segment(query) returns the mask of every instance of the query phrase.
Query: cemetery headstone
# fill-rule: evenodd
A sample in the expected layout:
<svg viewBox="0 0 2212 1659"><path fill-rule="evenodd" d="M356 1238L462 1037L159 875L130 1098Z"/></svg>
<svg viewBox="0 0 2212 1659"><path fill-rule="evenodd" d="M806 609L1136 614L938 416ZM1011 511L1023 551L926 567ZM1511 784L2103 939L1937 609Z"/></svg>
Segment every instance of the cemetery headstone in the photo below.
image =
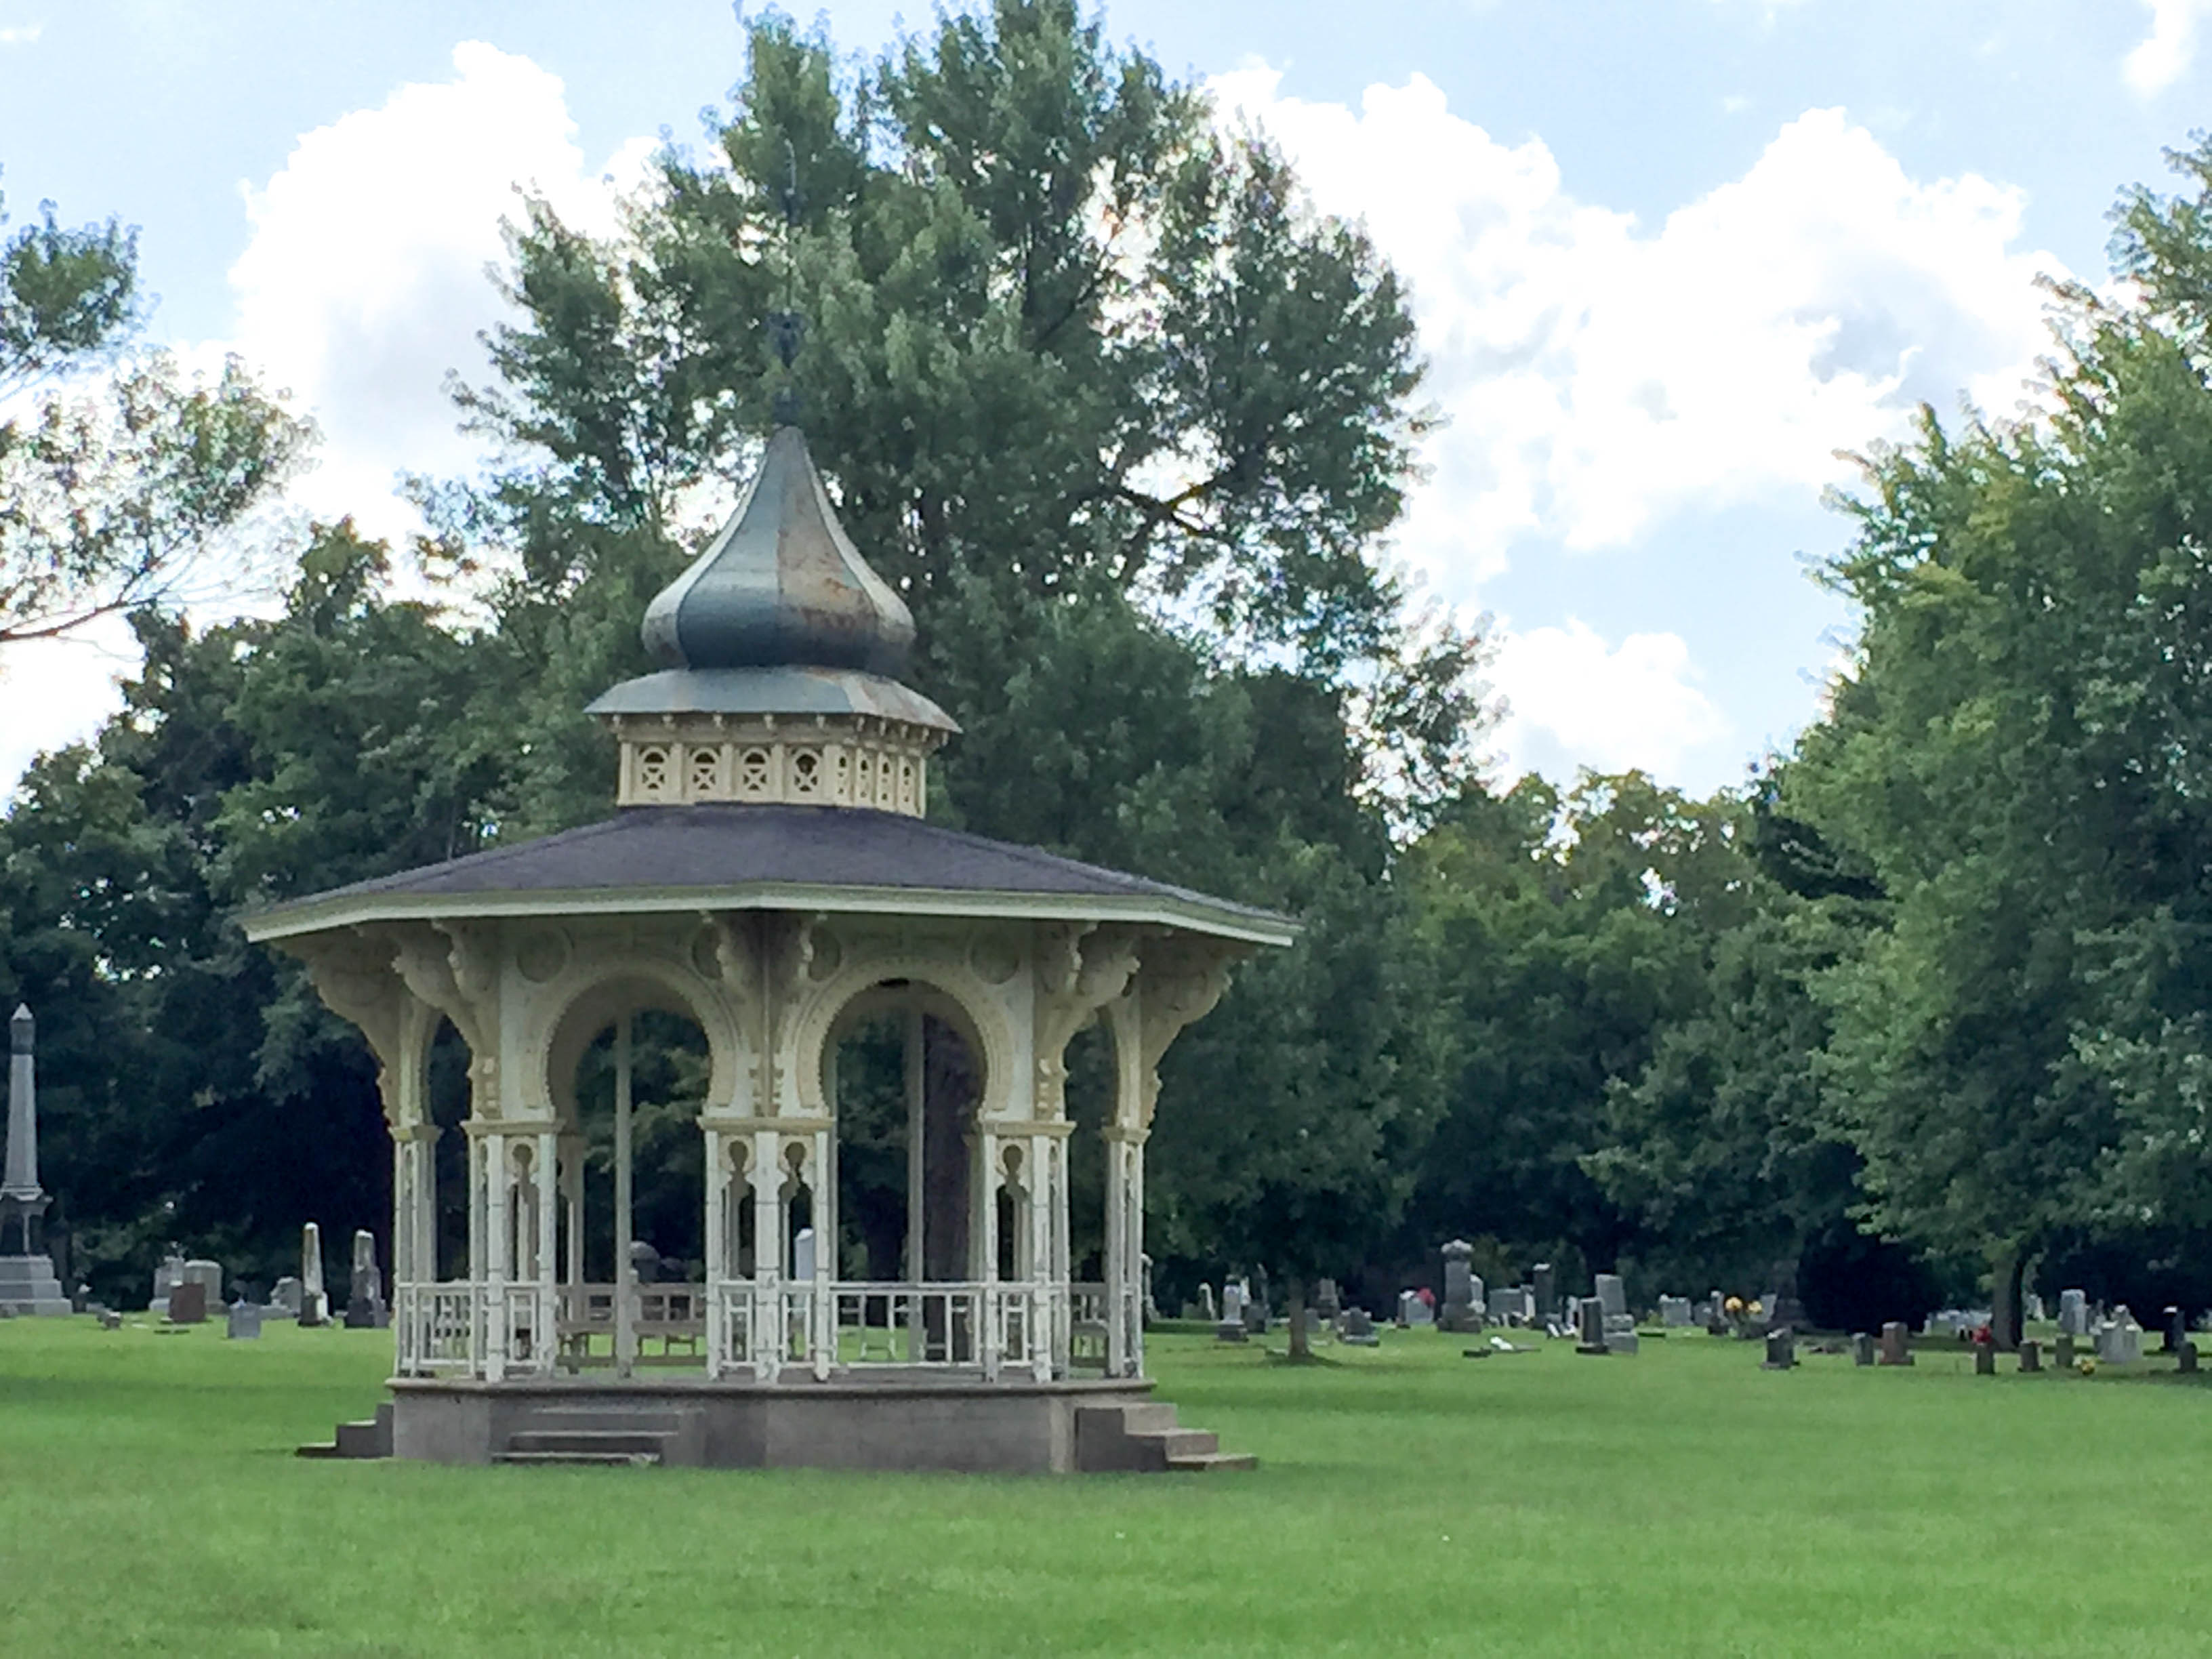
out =
<svg viewBox="0 0 2212 1659"><path fill-rule="evenodd" d="M2161 1325L2161 1352L2174 1353L2186 1339L2186 1326L2180 1308L2169 1304L2162 1310Z"/></svg>
<svg viewBox="0 0 2212 1659"><path fill-rule="evenodd" d="M9 1084L4 1160L0 1160L0 1314L64 1317L72 1309L61 1282L68 1266L66 1249L58 1271L44 1223L52 1200L42 1189L39 1174L35 1096L34 1019L27 1006L18 1006L9 1023Z"/></svg>
<svg viewBox="0 0 2212 1659"><path fill-rule="evenodd" d="M149 1311L158 1317L167 1317L169 1294L184 1279L185 1259L173 1245L155 1270L152 1292L149 1304Z"/></svg>
<svg viewBox="0 0 2212 1659"><path fill-rule="evenodd" d="M298 1322L303 1327L320 1327L330 1322L330 1304L325 1285L325 1273L319 1224L310 1221L303 1226L301 1254L301 1304Z"/></svg>
<svg viewBox="0 0 2212 1659"><path fill-rule="evenodd" d="M184 1263L184 1278L186 1282L198 1282L204 1288L204 1306L210 1310L224 1306L222 1292L223 1270L219 1263L206 1259L191 1259Z"/></svg>
<svg viewBox="0 0 2212 1659"><path fill-rule="evenodd" d="M1662 1326L1670 1328L1687 1328L1693 1323L1692 1304L1687 1297L1662 1295L1659 1299L1659 1311Z"/></svg>
<svg viewBox="0 0 2212 1659"><path fill-rule="evenodd" d="M2040 1342L2033 1339L2027 1339L2020 1343L2018 1370L2023 1374L2039 1374L2042 1369L2041 1362L2042 1353Z"/></svg>
<svg viewBox="0 0 2212 1659"><path fill-rule="evenodd" d="M2193 1374L2198 1370L2198 1351L2194 1342L2184 1339L2176 1350L2179 1372L2185 1374Z"/></svg>
<svg viewBox="0 0 2212 1659"><path fill-rule="evenodd" d="M2027 1322L2040 1323L2045 1322L2047 1317L2045 1303L2039 1294L2030 1292L2024 1297L2023 1318Z"/></svg>
<svg viewBox="0 0 2212 1659"><path fill-rule="evenodd" d="M226 1335L228 1340L257 1340L261 1336L262 1309L242 1297L228 1307Z"/></svg>
<svg viewBox="0 0 2212 1659"><path fill-rule="evenodd" d="M2088 1334L2087 1293L2078 1288L2062 1291L2058 1316L2059 1334L2070 1337L2081 1337Z"/></svg>
<svg viewBox="0 0 2212 1659"><path fill-rule="evenodd" d="M1240 1280L1224 1281L1221 1301L1221 1316L1216 1328L1217 1340L1243 1343L1248 1335L1244 1310L1245 1306L1244 1290Z"/></svg>
<svg viewBox="0 0 2212 1659"><path fill-rule="evenodd" d="M1978 1376L1996 1376L1996 1348L1994 1342L1978 1342L1973 1345L1976 1372Z"/></svg>
<svg viewBox="0 0 2212 1659"><path fill-rule="evenodd" d="M1640 1340L1631 1321L1624 1325L1613 1325L1604 1333L1604 1346L1608 1353L1634 1355L1639 1351Z"/></svg>
<svg viewBox="0 0 2212 1659"><path fill-rule="evenodd" d="M1882 1365L1911 1365L1915 1362L1909 1346L1909 1334L1907 1326L1902 1322L1889 1322L1883 1324L1879 1363Z"/></svg>
<svg viewBox="0 0 2212 1659"><path fill-rule="evenodd" d="M70 1296L71 1310L76 1314L82 1314L89 1310L90 1291L88 1285L80 1282Z"/></svg>
<svg viewBox="0 0 2212 1659"><path fill-rule="evenodd" d="M2142 1358L2142 1328L2124 1304L2117 1310L2116 1316L2103 1322L2098 1331L2098 1357L2106 1363L2122 1364L2138 1363Z"/></svg>
<svg viewBox="0 0 2212 1659"><path fill-rule="evenodd" d="M1483 1322L1486 1296L1482 1281L1471 1270L1472 1246L1464 1240L1452 1240L1442 1247L1444 1272L1444 1304L1437 1319L1437 1328L1449 1333L1465 1333L1480 1330Z"/></svg>
<svg viewBox="0 0 2212 1659"><path fill-rule="evenodd" d="M1614 1274L1602 1273L1595 1276L1594 1287L1595 1299L1600 1303L1602 1312L1607 1318L1626 1318L1628 1314L1623 1279Z"/></svg>
<svg viewBox="0 0 2212 1659"><path fill-rule="evenodd" d="M167 1301L167 1320L171 1323L180 1325L204 1322L206 1317L205 1286L198 1280L186 1280L173 1287Z"/></svg>
<svg viewBox="0 0 2212 1659"><path fill-rule="evenodd" d="M122 1320L120 1313L110 1309L102 1308L99 1311L98 1316L101 1328L105 1330L116 1330L121 1328Z"/></svg>
<svg viewBox="0 0 2212 1659"><path fill-rule="evenodd" d="M1852 1337L1852 1349L1855 1366L1871 1366L1876 1363L1876 1343L1874 1336L1868 1333L1857 1333Z"/></svg>
<svg viewBox="0 0 2212 1659"><path fill-rule="evenodd" d="M1559 1309L1555 1272L1552 1262L1538 1262L1531 1270L1532 1290L1534 1305L1532 1321L1551 1322L1557 1318Z"/></svg>
<svg viewBox="0 0 2212 1659"><path fill-rule="evenodd" d="M1762 1369L1784 1370L1795 1368L1797 1363L1794 1333L1787 1327L1769 1329L1765 1340L1765 1357L1762 1362Z"/></svg>
<svg viewBox="0 0 2212 1659"><path fill-rule="evenodd" d="M1334 1279L1323 1278L1317 1281L1314 1305L1316 1310L1324 1319L1334 1323L1343 1311L1340 1288Z"/></svg>
<svg viewBox="0 0 2212 1659"><path fill-rule="evenodd" d="M1210 1322L1218 1322L1218 1315L1214 1291L1210 1283L1202 1283L1200 1287L1200 1303L1205 1319Z"/></svg>
<svg viewBox="0 0 2212 1659"><path fill-rule="evenodd" d="M2071 1370L2075 1362L2075 1340L2072 1334L2062 1330L2056 1338L2054 1344L2054 1364L2061 1370Z"/></svg>
<svg viewBox="0 0 2212 1659"><path fill-rule="evenodd" d="M1265 1301L1255 1293L1243 1302L1243 1324L1247 1335L1266 1336L1270 1330L1270 1317L1268 1307Z"/></svg>
<svg viewBox="0 0 2212 1659"><path fill-rule="evenodd" d="M297 1320L301 1315L303 1283L297 1276L288 1275L277 1279L272 1289L265 1311L271 1316Z"/></svg>
<svg viewBox="0 0 2212 1659"><path fill-rule="evenodd" d="M1379 1346L1379 1340L1372 1319L1362 1310L1354 1308L1345 1311L1341 1316L1340 1340L1349 1346Z"/></svg>
<svg viewBox="0 0 2212 1659"><path fill-rule="evenodd" d="M1606 1316L1602 1303L1595 1297L1579 1299L1576 1305L1577 1337L1577 1352L1585 1354L1603 1354L1610 1352L1606 1342Z"/></svg>

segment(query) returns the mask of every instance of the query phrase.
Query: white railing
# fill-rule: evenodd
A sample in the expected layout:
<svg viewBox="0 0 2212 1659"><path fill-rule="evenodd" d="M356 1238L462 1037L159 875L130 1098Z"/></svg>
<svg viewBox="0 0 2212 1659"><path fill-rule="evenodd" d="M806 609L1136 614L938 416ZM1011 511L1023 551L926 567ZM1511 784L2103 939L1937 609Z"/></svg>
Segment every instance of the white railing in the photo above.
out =
<svg viewBox="0 0 2212 1659"><path fill-rule="evenodd" d="M483 1299L479 1286L467 1283L397 1286L395 1316L398 1327L398 1368L402 1374L480 1373L483 1357Z"/></svg>
<svg viewBox="0 0 2212 1659"><path fill-rule="evenodd" d="M793 1282L724 1280L712 1289L690 1284L635 1286L632 1327L639 1365L697 1364L715 1376L746 1373L767 1382L790 1368L811 1369L816 1375L907 1370L998 1377L1004 1373L1047 1378L1073 1364L1103 1368L1108 1301L1102 1286L966 1282ZM489 1328L494 1298L483 1285L459 1282L398 1288L395 1312L401 1373L486 1375L490 1337L503 1338L505 1370L525 1373L611 1366L616 1363L617 1286L608 1284L504 1285L497 1299L499 1329ZM1073 1330L1075 1352L1053 1353L1055 1329Z"/></svg>

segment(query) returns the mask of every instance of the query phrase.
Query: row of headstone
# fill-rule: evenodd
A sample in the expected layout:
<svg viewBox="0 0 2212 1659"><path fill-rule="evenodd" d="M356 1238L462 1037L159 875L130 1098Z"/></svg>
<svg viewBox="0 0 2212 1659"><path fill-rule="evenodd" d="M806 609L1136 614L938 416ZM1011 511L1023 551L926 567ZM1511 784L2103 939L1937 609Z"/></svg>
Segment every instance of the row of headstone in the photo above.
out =
<svg viewBox="0 0 2212 1659"><path fill-rule="evenodd" d="M1401 1328L1430 1327L1436 1323L1435 1311L1428 1301L1417 1291L1407 1290L1400 1292L1395 1312L1395 1323Z"/></svg>
<svg viewBox="0 0 2212 1659"><path fill-rule="evenodd" d="M1658 1309L1661 1326L1670 1329L1687 1328L1695 1323L1693 1305L1689 1298L1674 1296L1663 1295L1659 1297Z"/></svg>
<svg viewBox="0 0 2212 1659"><path fill-rule="evenodd" d="M1489 1322L1515 1327L1534 1324L1537 1316L1537 1301L1530 1286L1516 1285L1492 1291L1487 1297L1486 1310Z"/></svg>
<svg viewBox="0 0 2212 1659"><path fill-rule="evenodd" d="M2136 1322L2126 1306L2122 1304L2113 1317L2100 1322L2093 1332L2097 1358L2103 1363L2119 1364L2138 1363L2142 1358L2142 1327Z"/></svg>

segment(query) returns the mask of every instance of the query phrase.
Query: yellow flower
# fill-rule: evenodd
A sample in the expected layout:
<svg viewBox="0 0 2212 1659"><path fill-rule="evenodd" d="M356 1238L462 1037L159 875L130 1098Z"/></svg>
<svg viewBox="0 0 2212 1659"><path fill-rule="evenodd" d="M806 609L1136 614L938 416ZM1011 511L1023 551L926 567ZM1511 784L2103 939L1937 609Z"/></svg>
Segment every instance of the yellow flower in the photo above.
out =
<svg viewBox="0 0 2212 1659"><path fill-rule="evenodd" d="M1762 1303L1757 1299L1753 1299L1748 1305L1748 1313L1753 1317L1760 1316L1764 1312Z"/></svg>
<svg viewBox="0 0 2212 1659"><path fill-rule="evenodd" d="M1744 1304L1740 1297L1730 1296L1724 1300L1723 1311L1731 1316L1740 1314L1743 1311Z"/></svg>
<svg viewBox="0 0 2212 1659"><path fill-rule="evenodd" d="M2090 1357L2083 1357L2077 1361L2077 1370L2083 1376L2094 1375L2096 1368L2096 1360Z"/></svg>

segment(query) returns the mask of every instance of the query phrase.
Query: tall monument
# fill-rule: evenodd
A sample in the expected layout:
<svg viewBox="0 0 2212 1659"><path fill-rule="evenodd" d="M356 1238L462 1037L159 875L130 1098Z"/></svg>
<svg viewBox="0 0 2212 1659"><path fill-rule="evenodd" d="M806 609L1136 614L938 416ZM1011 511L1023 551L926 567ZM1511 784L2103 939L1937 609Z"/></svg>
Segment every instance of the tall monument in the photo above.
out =
<svg viewBox="0 0 2212 1659"><path fill-rule="evenodd" d="M0 1172L0 1307L15 1315L68 1315L72 1311L47 1254L33 1252L41 1240L36 1230L51 1201L40 1185L37 1160L33 1048L35 1023L28 1008L19 1005L9 1023L10 1072L4 1170Z"/></svg>

